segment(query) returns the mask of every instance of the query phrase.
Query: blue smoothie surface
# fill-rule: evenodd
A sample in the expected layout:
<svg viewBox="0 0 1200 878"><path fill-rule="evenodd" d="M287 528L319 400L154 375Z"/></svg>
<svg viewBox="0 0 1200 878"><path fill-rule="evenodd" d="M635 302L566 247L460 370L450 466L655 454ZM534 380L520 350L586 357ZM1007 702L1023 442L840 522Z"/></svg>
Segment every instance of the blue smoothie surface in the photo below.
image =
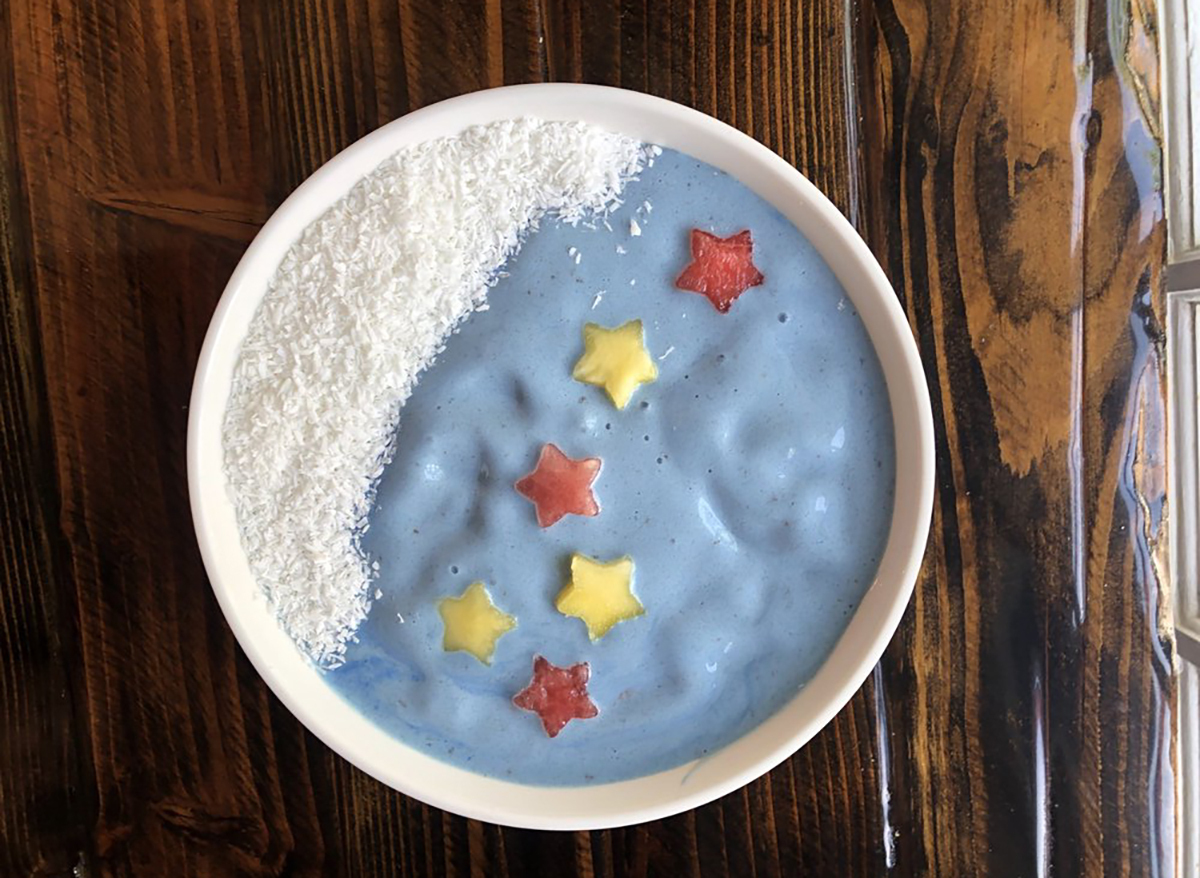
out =
<svg viewBox="0 0 1200 878"><path fill-rule="evenodd" d="M805 237L774 208L732 177L677 151L667 150L624 191L625 204L595 229L547 220L527 240L489 295L489 308L471 315L423 377L401 412L394 458L382 477L362 550L379 563L381 592L341 667L324 678L347 702L398 739L447 762L484 774L530 784L563 785L622 780L678 766L727 745L777 711L801 689L826 659L876 574L892 517L895 468L892 418L881 368L867 333L837 278ZM606 560L629 554L636 566L634 589L647 611L591 643L581 620L560 615L552 602L566 581L573 551ZM602 389L571 380L587 321L610 327L638 318L644 321L646 346L660 368L657 382L641 386L625 410L615 410ZM749 289L722 315L703 296L675 289L673 280L690 260L689 233L694 226L725 237L749 227L764 284ZM513 489L549 441L573 457L601 457L604 466L593 488L602 509L597 517L568 516L547 530L538 527L533 505ZM510 701L529 681L536 653L556 664L591 663L589 690L600 716L572 722L551 740L536 717ZM500 638L490 667L464 652L444 652L437 602L483 580L498 608L519 618L517 628ZM630 235L631 216L643 233Z"/></svg>

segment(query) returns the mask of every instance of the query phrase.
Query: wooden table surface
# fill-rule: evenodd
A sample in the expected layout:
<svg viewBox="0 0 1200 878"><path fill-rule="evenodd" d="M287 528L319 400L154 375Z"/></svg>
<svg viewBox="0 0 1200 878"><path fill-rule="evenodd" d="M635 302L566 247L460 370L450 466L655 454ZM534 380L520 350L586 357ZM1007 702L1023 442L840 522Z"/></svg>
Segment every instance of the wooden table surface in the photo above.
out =
<svg viewBox="0 0 1200 878"><path fill-rule="evenodd" d="M0 0L0 792L0 875L92 875L879 875L1173 875L1174 690L1166 560L1162 143L1154 4L1141 0L493 0ZM273 208L319 164L368 131L421 105L489 85L573 79L648 91L702 109L752 134L805 172L858 226L893 282L918 342L933 398L938 478L926 566L895 640L861 692L815 740L766 777L696 812L627 830L566 834L503 830L428 808L373 781L322 746L270 695L238 648L207 584L190 523L183 454L190 382L206 325L241 252Z"/></svg>

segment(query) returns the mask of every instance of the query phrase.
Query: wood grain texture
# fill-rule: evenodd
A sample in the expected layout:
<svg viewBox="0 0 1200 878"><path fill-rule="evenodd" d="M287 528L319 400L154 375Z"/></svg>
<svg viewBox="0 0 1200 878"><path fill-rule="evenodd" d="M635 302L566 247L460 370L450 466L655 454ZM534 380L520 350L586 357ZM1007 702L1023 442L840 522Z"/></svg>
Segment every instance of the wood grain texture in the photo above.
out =
<svg viewBox="0 0 1200 878"><path fill-rule="evenodd" d="M862 9L860 58L867 233L907 308L933 391L940 476L933 539L910 617L881 666L890 697L895 818L913 827L897 836L896 861L900 872L956 873L967 863L989 874L1169 874L1173 855L1173 689L1164 537L1163 238L1154 24L1148 6L982 4L960 7L920 0L882 0Z"/></svg>
<svg viewBox="0 0 1200 878"><path fill-rule="evenodd" d="M435 3L424 0L13 0L0 6L0 273L4 297L2 392L4 571L0 584L0 708L7 716L0 745L0 872L60 875L83 857L94 875L575 875L1172 874L1171 636L1164 632L1162 291L1155 24L1149 4L864 0L847 15L842 0L496 0ZM504 830L435 811L383 787L326 750L269 694L237 647L209 591L189 524L183 450L191 373L214 303L251 234L285 195L317 166L364 133L418 106L481 87L546 79L586 80L649 91L697 107L749 132L799 167L858 223L894 282L917 336L933 395L940 481L927 565L897 639L862 691L814 741L767 776L714 804L656 824L606 832L557 834Z"/></svg>
<svg viewBox="0 0 1200 878"><path fill-rule="evenodd" d="M26 255L28 243L23 227L24 205L13 124L13 70L7 53L0 53L0 536L0 811L0 875L64 873L74 866L85 847L92 809L83 778L88 775L84 726L76 715L70 669L75 658L72 618L61 606L70 606L70 578L60 553L63 547L54 520L57 493L49 458L51 448L32 280ZM5 32L6 10L0 6L0 33Z"/></svg>

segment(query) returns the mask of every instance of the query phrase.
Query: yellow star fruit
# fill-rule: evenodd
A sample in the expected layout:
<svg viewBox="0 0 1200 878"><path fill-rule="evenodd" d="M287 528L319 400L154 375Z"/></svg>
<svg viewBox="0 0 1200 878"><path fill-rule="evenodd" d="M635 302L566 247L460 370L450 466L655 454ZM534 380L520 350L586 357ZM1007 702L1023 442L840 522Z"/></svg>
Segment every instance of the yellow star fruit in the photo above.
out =
<svg viewBox="0 0 1200 878"><path fill-rule="evenodd" d="M623 410L639 385L655 381L658 374L657 367L645 348L642 320L631 320L618 327L611 329L589 322L583 327L584 353L574 367L573 378L581 382L603 387L616 408Z"/></svg>
<svg viewBox="0 0 1200 878"><path fill-rule="evenodd" d="M492 602L489 594L481 581L470 584L461 596L445 598L438 602L438 609L444 625L443 650L448 651L466 651L481 662L490 665L496 642L502 635L516 627L516 618L499 610Z"/></svg>
<svg viewBox="0 0 1200 878"><path fill-rule="evenodd" d="M627 555L608 562L603 562L574 552L571 562L571 579L556 597L555 606L564 615L581 619L586 625L590 639L594 641L602 637L617 623L645 614L644 607L631 590L635 564Z"/></svg>

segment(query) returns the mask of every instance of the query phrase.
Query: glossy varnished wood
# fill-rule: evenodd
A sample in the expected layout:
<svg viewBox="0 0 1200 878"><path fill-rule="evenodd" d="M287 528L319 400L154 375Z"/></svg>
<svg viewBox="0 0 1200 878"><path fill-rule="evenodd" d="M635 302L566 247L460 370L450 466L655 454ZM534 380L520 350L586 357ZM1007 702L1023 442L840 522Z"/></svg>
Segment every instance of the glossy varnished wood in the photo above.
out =
<svg viewBox="0 0 1200 878"><path fill-rule="evenodd" d="M887 691L911 696L888 699L898 819L922 829L897 836L896 857L903 871L948 872L969 861L994 874L1147 874L1170 869L1173 843L1171 639L1163 629L1167 587L1164 521L1163 228L1159 175L1155 26L1148 7L995 5L951 12L943 4L905 1L864 7L859 59L875 81L861 83L867 233L905 304L922 350L937 422L939 482L932 543L910 616L881 669Z"/></svg>
<svg viewBox="0 0 1200 878"><path fill-rule="evenodd" d="M0 366L3 563L0 585L0 874L64 874L82 860L93 874L610 875L1170 874L1173 839L1170 637L1164 632L1162 266L1155 25L1148 3L961 4L944 0L865 0L847 13L841 0L748 0L427 2L423 0L193 0L13 0L0 6L0 273L4 343ZM361 135L415 107L480 87L547 79L583 80L645 90L700 108L754 135L801 169L856 221L894 282L919 343L933 395L939 471L937 504L925 570L896 640L861 692L815 741L764 778L719 802L656 824L608 832L552 834L497 829L430 809L377 784L317 743L270 695L237 648L208 589L190 527L182 456L191 371L216 300L246 243L274 206L315 167Z"/></svg>

